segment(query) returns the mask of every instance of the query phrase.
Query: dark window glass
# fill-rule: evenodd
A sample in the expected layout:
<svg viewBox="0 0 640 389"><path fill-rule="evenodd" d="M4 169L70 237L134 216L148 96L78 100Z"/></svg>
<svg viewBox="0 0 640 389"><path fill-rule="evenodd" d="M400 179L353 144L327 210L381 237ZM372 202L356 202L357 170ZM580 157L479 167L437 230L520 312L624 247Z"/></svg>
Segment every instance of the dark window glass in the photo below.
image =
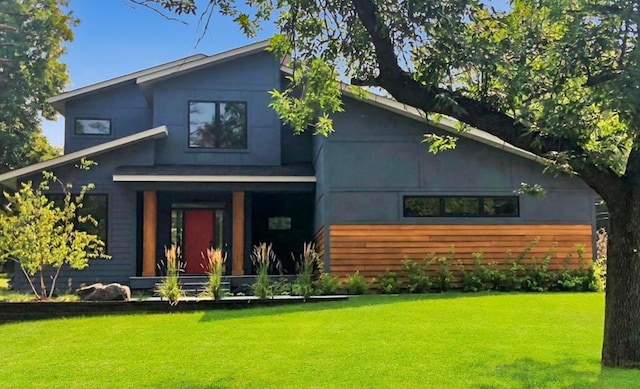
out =
<svg viewBox="0 0 640 389"><path fill-rule="evenodd" d="M247 106L245 102L189 102L189 148L210 148L243 149L247 148Z"/></svg>
<svg viewBox="0 0 640 389"><path fill-rule="evenodd" d="M108 119L79 119L81 118L75 120L75 133L82 135L111 135L111 121Z"/></svg>
<svg viewBox="0 0 640 389"><path fill-rule="evenodd" d="M483 197L483 216L519 216L519 203L517 197Z"/></svg>
<svg viewBox="0 0 640 389"><path fill-rule="evenodd" d="M476 216L480 215L479 198L475 197L444 197L444 216Z"/></svg>
<svg viewBox="0 0 640 389"><path fill-rule="evenodd" d="M268 219L268 224L269 230L291 230L291 218L289 217L272 217Z"/></svg>
<svg viewBox="0 0 640 389"><path fill-rule="evenodd" d="M404 196L403 201L403 213L404 217L476 217L480 216L485 217L519 217L519 200L517 196L475 197L451 196L444 196L440 197L432 196Z"/></svg>
<svg viewBox="0 0 640 389"><path fill-rule="evenodd" d="M83 203L83 207L77 210L77 215L82 216L91 215L98 223L97 227L88 221L84 223L77 222L76 226L78 230L86 232L93 235L97 235L106 245L107 241L108 221L108 196L103 194L86 194ZM60 194L51 194L47 196L59 207L63 205L64 195Z"/></svg>
<svg viewBox="0 0 640 389"><path fill-rule="evenodd" d="M412 197L406 196L404 199L404 217L425 217L440 216L440 199L437 197L426 197L428 196Z"/></svg>

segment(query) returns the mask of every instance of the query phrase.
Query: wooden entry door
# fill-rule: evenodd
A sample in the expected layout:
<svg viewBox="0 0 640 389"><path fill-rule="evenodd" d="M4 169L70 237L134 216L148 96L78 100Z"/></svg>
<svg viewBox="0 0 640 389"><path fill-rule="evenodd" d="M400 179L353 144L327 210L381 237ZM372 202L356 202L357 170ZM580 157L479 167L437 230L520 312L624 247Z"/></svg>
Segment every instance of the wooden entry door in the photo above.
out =
<svg viewBox="0 0 640 389"><path fill-rule="evenodd" d="M216 241L215 236L215 211L212 209L189 209L184 211L184 250L183 259L185 262L185 274L203 274L207 272L207 261L206 253L207 249L213 246Z"/></svg>

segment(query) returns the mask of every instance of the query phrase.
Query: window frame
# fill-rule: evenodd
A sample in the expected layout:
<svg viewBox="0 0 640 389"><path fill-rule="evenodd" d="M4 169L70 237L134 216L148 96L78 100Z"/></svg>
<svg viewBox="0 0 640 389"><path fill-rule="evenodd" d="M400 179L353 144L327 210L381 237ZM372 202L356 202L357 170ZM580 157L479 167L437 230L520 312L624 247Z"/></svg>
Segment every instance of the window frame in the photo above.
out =
<svg viewBox="0 0 640 389"><path fill-rule="evenodd" d="M402 214L404 218L482 218L497 218L520 217L520 196L495 195L431 195L403 195L402 200ZM407 199L411 199L412 198L421 198L438 199L439 211L437 215L411 215L406 206ZM470 215L451 213L445 213L445 203L447 199L454 199L457 198L472 198L476 199L478 206L478 215ZM502 214L491 215L486 213L484 205L486 199L503 199L515 201L515 213L506 215Z"/></svg>
<svg viewBox="0 0 640 389"><path fill-rule="evenodd" d="M97 236L104 242L105 246L105 251L107 251L109 242L109 225L110 227L109 218L109 208L110 210L109 201L109 194L105 193L85 193L85 200L82 201L84 206L87 197L105 197L105 212L106 218L104 232L105 236L103 240L99 235ZM64 199L65 193L47 193L46 196L50 201L57 201L53 198L58 196L61 202ZM71 193L72 198L80 194L76 192ZM76 220L76 227L80 226ZM77 208L76 212L77 214L78 210Z"/></svg>
<svg viewBox="0 0 640 389"><path fill-rule="evenodd" d="M74 119L74 135L78 136L87 137L109 137L113 135L113 128L112 130L113 121L111 118L91 117L78 117ZM78 121L107 121L109 124L109 132L104 134L96 133L88 133L78 132Z"/></svg>
<svg viewBox="0 0 640 389"><path fill-rule="evenodd" d="M218 151L246 151L249 147L248 107L248 102L240 100L199 100L195 99L187 101L187 149L190 151L204 150L209 151L213 150ZM237 104L244 104L244 119L243 123L244 131L244 144L240 147L217 147L191 146L191 105L194 103L209 103L215 105L215 113L216 131L221 131L218 129L220 121L220 105L232 103Z"/></svg>

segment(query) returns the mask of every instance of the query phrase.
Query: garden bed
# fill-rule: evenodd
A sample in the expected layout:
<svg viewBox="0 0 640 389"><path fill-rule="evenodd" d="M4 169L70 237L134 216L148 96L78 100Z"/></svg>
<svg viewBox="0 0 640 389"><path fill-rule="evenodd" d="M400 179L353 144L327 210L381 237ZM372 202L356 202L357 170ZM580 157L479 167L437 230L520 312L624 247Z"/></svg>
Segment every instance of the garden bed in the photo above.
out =
<svg viewBox="0 0 640 389"><path fill-rule="evenodd" d="M346 300L349 296L339 295L330 296L315 296L305 299L299 296L275 296L271 298L262 300L253 296L240 296L226 297L218 301L208 298L183 298L177 305L171 306L166 299L162 300L154 297L142 300L101 302L89 302L85 301L69 302L0 302L0 323L55 318L104 315L136 313L163 313L197 311L224 309L238 309L255 307Z"/></svg>

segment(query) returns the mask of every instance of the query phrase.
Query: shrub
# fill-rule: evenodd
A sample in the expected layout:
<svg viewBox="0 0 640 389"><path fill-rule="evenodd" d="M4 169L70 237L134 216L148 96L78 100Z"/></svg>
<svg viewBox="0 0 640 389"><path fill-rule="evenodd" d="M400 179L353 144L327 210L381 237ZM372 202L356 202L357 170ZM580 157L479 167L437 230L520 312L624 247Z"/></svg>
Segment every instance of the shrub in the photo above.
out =
<svg viewBox="0 0 640 389"><path fill-rule="evenodd" d="M327 273L325 273L324 264L320 257L318 257L317 262L318 273L318 277L314 284L317 293L324 295L336 294L338 292L340 285L340 280L338 277L334 277Z"/></svg>
<svg viewBox="0 0 640 389"><path fill-rule="evenodd" d="M162 281L156 286L156 292L160 296L168 299L170 305L176 305L181 297L184 295L179 279L179 274L182 269L182 264L179 259L180 255L180 249L175 244L168 248L165 247L166 269L166 274Z"/></svg>
<svg viewBox="0 0 640 389"><path fill-rule="evenodd" d="M327 273L322 272L318 278L315 282L315 288L318 294L327 295L335 294L339 291L340 281L338 277L334 277Z"/></svg>
<svg viewBox="0 0 640 389"><path fill-rule="evenodd" d="M348 277L347 282L347 289L350 294L359 295L364 294L368 290L369 286L364 276L359 273L357 270L352 276Z"/></svg>
<svg viewBox="0 0 640 389"><path fill-rule="evenodd" d="M426 259L427 266L437 265L436 275L432 283L432 288L437 291L444 292L448 290L452 287L453 279L453 275L451 271L451 261L453 258L453 252L452 250L450 258L442 257L438 257L434 254L428 255Z"/></svg>
<svg viewBox="0 0 640 389"><path fill-rule="evenodd" d="M284 278L281 278L271 284L271 287L273 295L287 296L292 294L292 287L291 283L288 279Z"/></svg>
<svg viewBox="0 0 640 389"><path fill-rule="evenodd" d="M521 273L524 271L518 260L512 261L512 256L511 252L507 252L507 255L504 263L507 264L511 263L511 267L506 271L497 272L496 277L494 277L494 288L497 290L507 292L520 290L522 281Z"/></svg>
<svg viewBox="0 0 640 389"><path fill-rule="evenodd" d="M273 295L273 291L271 287L270 272L281 269L281 265L274 252L271 244L261 243L255 246L250 257L253 264L256 270L256 280L252 287L253 293L261 299L265 299Z"/></svg>
<svg viewBox="0 0 640 389"><path fill-rule="evenodd" d="M221 249L207 249L207 267L208 281L205 287L205 291L216 300L220 299L224 296L224 292L221 287L222 283L222 278L224 274L224 266L226 262L226 256Z"/></svg>
<svg viewBox="0 0 640 389"><path fill-rule="evenodd" d="M401 283L398 281L397 274L388 270L383 273L380 279L380 289L382 293L389 294L395 294L400 292L401 287Z"/></svg>
<svg viewBox="0 0 640 389"><path fill-rule="evenodd" d="M541 262L535 261L532 263L525 266L524 275L522 286L523 290L535 292L542 292L547 291L554 281L554 276L548 270L548 266L554 254L550 251Z"/></svg>
<svg viewBox="0 0 640 389"><path fill-rule="evenodd" d="M402 262L403 269L407 272L408 280L408 289L410 293L422 293L426 292L430 289L432 282L430 278L426 273L424 267L418 263L409 259L407 259Z"/></svg>

